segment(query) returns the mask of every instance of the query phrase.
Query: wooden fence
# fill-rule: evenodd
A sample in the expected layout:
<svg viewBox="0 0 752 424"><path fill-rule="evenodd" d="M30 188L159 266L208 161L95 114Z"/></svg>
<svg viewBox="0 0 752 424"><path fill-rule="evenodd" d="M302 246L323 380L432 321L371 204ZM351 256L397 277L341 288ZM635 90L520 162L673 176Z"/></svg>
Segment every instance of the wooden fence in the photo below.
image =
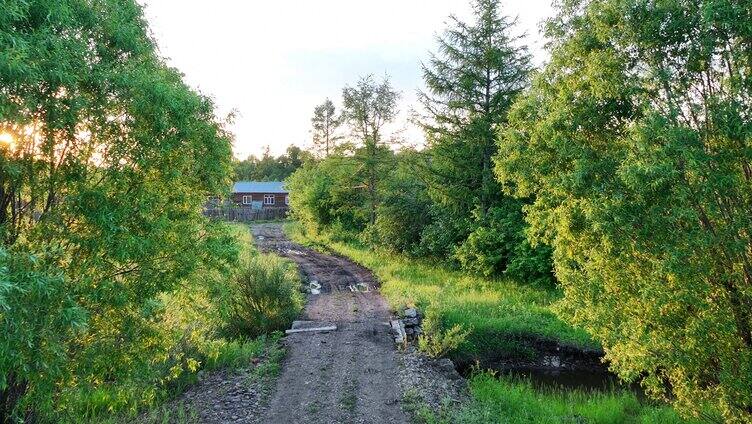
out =
<svg viewBox="0 0 752 424"><path fill-rule="evenodd" d="M204 209L204 215L210 218L238 222L247 222L269 220L278 220L287 218L288 208L273 208L253 209L249 207L225 206L209 206Z"/></svg>

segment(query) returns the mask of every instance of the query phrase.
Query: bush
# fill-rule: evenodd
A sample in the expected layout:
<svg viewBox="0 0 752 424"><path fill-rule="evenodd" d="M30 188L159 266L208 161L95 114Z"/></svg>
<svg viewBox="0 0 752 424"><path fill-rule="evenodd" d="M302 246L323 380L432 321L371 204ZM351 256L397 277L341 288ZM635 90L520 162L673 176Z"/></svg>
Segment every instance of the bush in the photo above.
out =
<svg viewBox="0 0 752 424"><path fill-rule="evenodd" d="M412 163L410 159L413 154L409 151L399 153L396 169L380 187L381 199L377 211L375 223L369 226L360 238L369 244L383 247L393 251L415 254L420 241L423 230L431 221L431 216L426 212L430 207L430 203L425 186L419 179L415 178L414 172L411 168Z"/></svg>
<svg viewBox="0 0 752 424"><path fill-rule="evenodd" d="M525 226L522 210L522 202L510 199L506 199L504 203L490 210L480 224L454 252L454 256L465 270L486 276L499 275L503 274L520 281L552 284L553 280L551 255L550 250L547 246L532 247L525 235Z"/></svg>
<svg viewBox="0 0 752 424"><path fill-rule="evenodd" d="M231 334L237 336L248 336L253 337L270 332L287 328L302 309L303 299L300 289L300 278L294 266L290 263L277 257L269 255L258 255L244 261L240 270L235 277L231 303L230 319L228 323Z"/></svg>
<svg viewBox="0 0 752 424"><path fill-rule="evenodd" d="M351 157L333 156L316 163L309 163L300 168L287 179L287 187L290 191L291 216L303 223L307 230L317 232L325 230L330 230L334 227L344 228L356 232L363 230L368 220L368 216L362 191L355 188L354 177L357 173L357 164Z"/></svg>
<svg viewBox="0 0 752 424"><path fill-rule="evenodd" d="M434 358L442 357L457 349L466 339L470 332L470 330L463 329L462 325L456 324L445 330L441 321L441 317L437 310L432 308L428 310L422 324L422 328L425 333L418 338L418 348L427 355Z"/></svg>

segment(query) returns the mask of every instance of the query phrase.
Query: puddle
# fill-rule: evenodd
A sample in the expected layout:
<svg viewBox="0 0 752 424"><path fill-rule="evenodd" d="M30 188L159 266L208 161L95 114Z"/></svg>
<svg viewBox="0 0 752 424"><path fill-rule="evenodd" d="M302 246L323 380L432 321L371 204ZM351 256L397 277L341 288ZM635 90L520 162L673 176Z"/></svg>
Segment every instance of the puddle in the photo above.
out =
<svg viewBox="0 0 752 424"><path fill-rule="evenodd" d="M591 391L611 391L615 389L626 389L631 390L631 387L620 382L617 376L608 372L579 370L534 368L519 368L521 369L501 370L500 375L527 380L529 380L536 389L546 390L547 389L561 389Z"/></svg>
<svg viewBox="0 0 752 424"><path fill-rule="evenodd" d="M599 363L591 363L585 357L577 361L570 357L551 354L544 354L533 362L507 360L493 364L486 365L486 367L495 371L501 376L529 381L535 389L542 391L557 390L571 391L571 390L608 392L624 390L631 391L640 399L647 399L639 384L627 384L623 382L604 365ZM472 366L468 367L461 367L459 371L467 377L472 371Z"/></svg>

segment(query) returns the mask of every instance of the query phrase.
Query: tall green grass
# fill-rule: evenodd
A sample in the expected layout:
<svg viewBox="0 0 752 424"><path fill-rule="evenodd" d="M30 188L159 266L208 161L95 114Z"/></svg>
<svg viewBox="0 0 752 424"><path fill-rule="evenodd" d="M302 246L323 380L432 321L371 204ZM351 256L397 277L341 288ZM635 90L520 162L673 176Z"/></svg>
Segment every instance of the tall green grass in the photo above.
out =
<svg viewBox="0 0 752 424"><path fill-rule="evenodd" d="M419 422L430 424L483 424L487 423L530 424L669 424L688 423L680 417L669 406L649 403L640 400L631 392L617 389L603 392L597 391L551 389L543 390L534 388L529 381L511 378L499 378L488 373L475 375L469 382L471 401L459 408L444 407L439 411L431 411L424 407L417 406L416 416Z"/></svg>
<svg viewBox="0 0 752 424"><path fill-rule="evenodd" d="M430 310L440 317L442 328L449 329L456 325L470 331L465 341L449 356L467 361L507 355L532 355L519 341L526 339L543 339L583 348L596 348L600 347L584 331L571 327L558 318L552 310L553 304L562 296L559 291L550 287L540 287L522 284L508 279L492 279L471 275L450 268L440 263L377 251L353 241L343 241L324 235L304 234L300 225L288 224L286 230L295 241L315 247L331 249L372 270L381 282L380 291L394 309L410 306L415 306L424 311Z"/></svg>

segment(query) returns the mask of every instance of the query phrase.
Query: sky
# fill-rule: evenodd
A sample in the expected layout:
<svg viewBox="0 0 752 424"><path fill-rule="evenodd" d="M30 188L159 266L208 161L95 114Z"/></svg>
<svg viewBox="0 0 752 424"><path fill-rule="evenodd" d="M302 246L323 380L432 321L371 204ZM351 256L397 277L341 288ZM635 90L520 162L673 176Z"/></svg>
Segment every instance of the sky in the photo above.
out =
<svg viewBox="0 0 752 424"><path fill-rule="evenodd" d="M236 117L229 129L235 134L234 153L239 158L260 154L267 145L273 155L282 154L291 143L305 148L310 145L310 120L314 107L328 97L339 107L342 88L346 85L354 85L360 76L371 74L378 78L388 74L394 87L401 92L400 114L392 128L404 128L403 137L413 144L420 144L423 135L407 121L409 110L416 105L416 90L422 87L421 64L435 48L435 38L445 28L448 17L453 14L464 19L470 18L469 0L211 0L140 0L162 56L185 75L185 82L214 99L218 115L223 117L234 110ZM502 9L505 14L518 17L518 32L528 34L527 43L538 65L544 60L543 40L539 33L539 23L552 13L551 0L502 0Z"/></svg>

